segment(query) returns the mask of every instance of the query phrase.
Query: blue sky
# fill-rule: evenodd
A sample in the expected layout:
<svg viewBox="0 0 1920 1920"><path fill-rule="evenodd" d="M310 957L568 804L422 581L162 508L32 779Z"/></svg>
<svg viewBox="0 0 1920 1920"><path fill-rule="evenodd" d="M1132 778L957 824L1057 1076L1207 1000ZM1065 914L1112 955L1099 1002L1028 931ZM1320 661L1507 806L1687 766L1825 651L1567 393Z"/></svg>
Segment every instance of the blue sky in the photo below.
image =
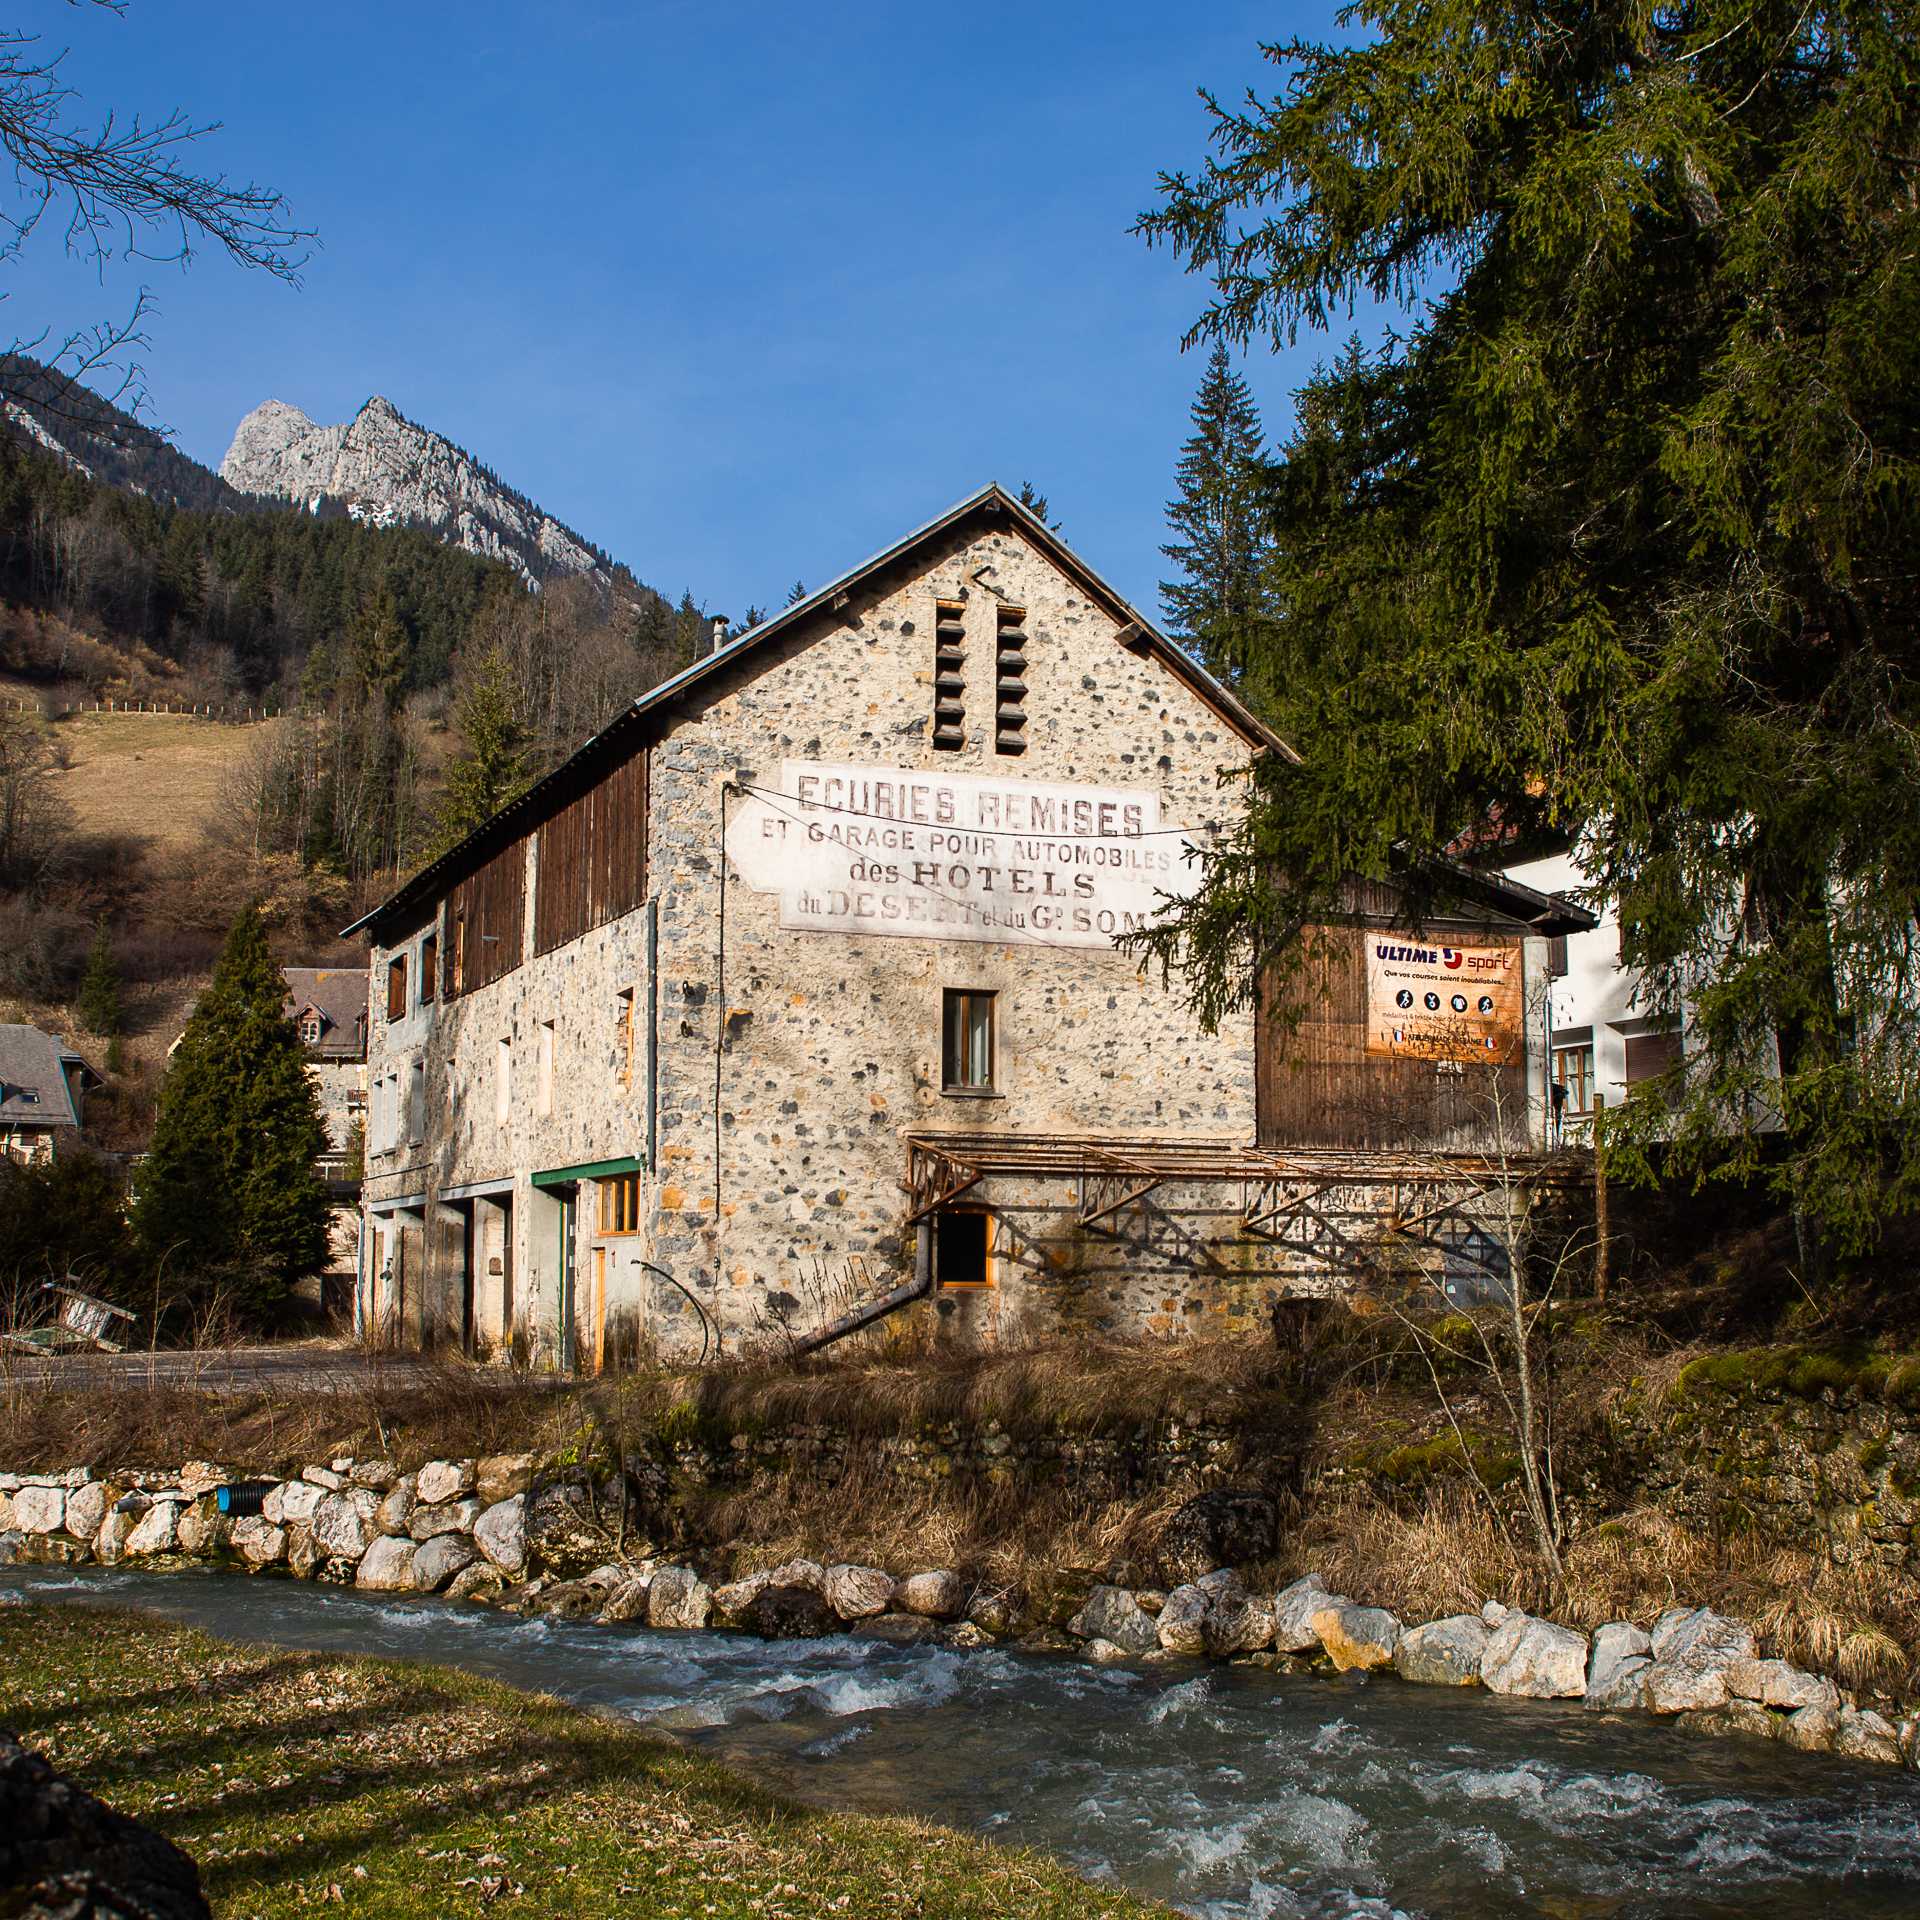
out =
<svg viewBox="0 0 1920 1920"><path fill-rule="evenodd" d="M1257 41L1331 32L1331 7L1051 5L768 7L673 3L230 5L208 0L132 0L125 15L31 0L14 15L72 50L67 76L87 107L223 121L205 160L278 187L322 238L296 291L205 254L189 269L115 266L104 286L47 233L10 276L1 324L18 337L123 312L143 279L159 304L144 359L156 417L191 455L216 465L242 413L274 396L325 422L347 418L375 391L452 438L665 592L683 588L733 616L839 571L989 478L1040 485L1073 544L1135 601L1157 611L1164 507L1201 357L1177 347L1204 289L1127 232L1163 167L1197 163L1207 122L1194 90L1272 86ZM1270 431L1286 426L1292 391L1330 344L1315 338L1247 364Z"/></svg>

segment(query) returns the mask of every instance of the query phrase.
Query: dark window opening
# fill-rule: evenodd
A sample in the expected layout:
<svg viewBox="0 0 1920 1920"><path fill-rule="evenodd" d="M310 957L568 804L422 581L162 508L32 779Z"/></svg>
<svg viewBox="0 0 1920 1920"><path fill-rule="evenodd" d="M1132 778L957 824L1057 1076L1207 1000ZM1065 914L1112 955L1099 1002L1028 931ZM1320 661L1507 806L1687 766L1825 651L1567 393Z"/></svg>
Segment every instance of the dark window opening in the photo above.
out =
<svg viewBox="0 0 1920 1920"><path fill-rule="evenodd" d="M1023 754L1026 746L1026 635L1024 610L1008 607L997 608L996 689L996 752L1009 755Z"/></svg>
<svg viewBox="0 0 1920 1920"><path fill-rule="evenodd" d="M935 695L932 745L941 750L959 750L964 744L964 667L965 657L964 604L957 602L941 601L936 603L935 640Z"/></svg>
<svg viewBox="0 0 1920 1920"><path fill-rule="evenodd" d="M407 1009L406 994L406 958L402 955L394 957L388 964L387 979L386 1015L389 1021L397 1021L405 1015Z"/></svg>
<svg viewBox="0 0 1920 1920"><path fill-rule="evenodd" d="M950 1092L987 1092L994 1086L994 993L948 989L943 996L943 1090Z"/></svg>
<svg viewBox="0 0 1920 1920"><path fill-rule="evenodd" d="M1556 1110L1582 1115L1592 1112L1594 1087L1594 1049L1590 1044L1554 1048L1552 1060L1552 1083L1556 1096Z"/></svg>
<svg viewBox="0 0 1920 1920"><path fill-rule="evenodd" d="M424 940L421 947L419 997L422 1004L432 1003L436 996L438 976L438 934L429 934Z"/></svg>
<svg viewBox="0 0 1920 1920"><path fill-rule="evenodd" d="M941 1288L990 1286L990 1216L983 1210L945 1210L933 1215L935 1278Z"/></svg>

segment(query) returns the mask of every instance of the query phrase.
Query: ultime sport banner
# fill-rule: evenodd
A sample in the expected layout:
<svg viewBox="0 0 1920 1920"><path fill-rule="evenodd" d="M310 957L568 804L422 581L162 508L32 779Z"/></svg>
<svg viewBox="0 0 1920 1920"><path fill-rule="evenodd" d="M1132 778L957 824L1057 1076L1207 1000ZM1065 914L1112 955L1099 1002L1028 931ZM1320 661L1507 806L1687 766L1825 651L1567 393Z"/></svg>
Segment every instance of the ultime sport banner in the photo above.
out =
<svg viewBox="0 0 1920 1920"><path fill-rule="evenodd" d="M726 852L749 887L779 895L781 927L834 934L1102 948L1153 923L1169 897L1186 897L1201 877L1186 832L1163 821L1158 792L789 760L782 765L779 791L754 791L730 812Z"/></svg>
<svg viewBox="0 0 1920 1920"><path fill-rule="evenodd" d="M1412 942L1391 935L1367 934L1366 938L1368 1002L1367 1051L1372 1054L1454 1061L1506 1062L1516 1055L1522 1036L1522 950L1519 943L1462 947Z"/></svg>

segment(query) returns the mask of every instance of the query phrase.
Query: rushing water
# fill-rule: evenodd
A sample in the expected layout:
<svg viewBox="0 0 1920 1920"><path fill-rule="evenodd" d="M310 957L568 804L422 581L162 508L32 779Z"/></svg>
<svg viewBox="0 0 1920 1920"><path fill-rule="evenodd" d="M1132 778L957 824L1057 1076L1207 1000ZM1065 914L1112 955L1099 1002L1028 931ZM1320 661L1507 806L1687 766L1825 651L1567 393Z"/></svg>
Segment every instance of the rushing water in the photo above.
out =
<svg viewBox="0 0 1920 1920"><path fill-rule="evenodd" d="M1388 1920L1388 1916L1550 1916L1552 1920L1692 1920L1706 1916L1888 1917L1920 1914L1920 1777L1746 1741L1703 1740L1657 1722L1355 1676L1325 1681L1187 1664L1111 1670L993 1650L904 1649L852 1636L791 1643L572 1624L262 1578L16 1569L0 1574L0 1601L26 1597L132 1605L224 1635L308 1650L419 1657L623 1713L725 1758L801 1799L832 1808L917 1814L1051 1852L1087 1874L1165 1899L1209 1920Z"/></svg>

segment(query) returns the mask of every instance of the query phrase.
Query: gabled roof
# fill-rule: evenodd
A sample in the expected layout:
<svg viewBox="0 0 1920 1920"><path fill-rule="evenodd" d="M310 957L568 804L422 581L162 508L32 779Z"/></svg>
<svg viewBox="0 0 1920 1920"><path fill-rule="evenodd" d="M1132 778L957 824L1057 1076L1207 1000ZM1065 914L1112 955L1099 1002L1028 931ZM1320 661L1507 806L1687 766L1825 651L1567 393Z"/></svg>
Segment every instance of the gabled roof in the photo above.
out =
<svg viewBox="0 0 1920 1920"><path fill-rule="evenodd" d="M1007 521L1121 625L1120 643L1155 660L1211 708L1253 750L1298 759L1291 748L1233 694L1139 612L1039 519L997 484L989 483L848 571L643 694L564 763L345 930L347 936L438 897L450 883L567 799L659 725L691 692L802 627L812 615L832 611L867 581L975 517Z"/></svg>
<svg viewBox="0 0 1920 1920"><path fill-rule="evenodd" d="M310 1006L324 1022L321 1040L309 1050L320 1054L360 1056L366 1047L369 1010L369 972L367 968L313 968L290 966L281 968L287 987L286 1011L297 1022Z"/></svg>
<svg viewBox="0 0 1920 1920"><path fill-rule="evenodd" d="M101 1077L79 1054L54 1036L29 1025L0 1024L0 1123L79 1127L81 1119L74 1106L66 1070L69 1065L79 1066L83 1085L101 1085Z"/></svg>

